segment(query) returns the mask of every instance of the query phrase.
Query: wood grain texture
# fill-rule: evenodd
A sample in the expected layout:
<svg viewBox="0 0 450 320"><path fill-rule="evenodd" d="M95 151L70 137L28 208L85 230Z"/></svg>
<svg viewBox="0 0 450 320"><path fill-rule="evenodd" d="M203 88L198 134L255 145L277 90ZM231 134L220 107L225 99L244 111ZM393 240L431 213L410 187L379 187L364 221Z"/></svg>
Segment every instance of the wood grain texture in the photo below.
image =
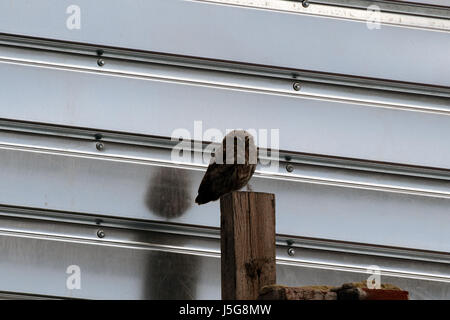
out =
<svg viewBox="0 0 450 320"><path fill-rule="evenodd" d="M222 299L227 300L233 300L237 299L250 300L257 299L260 291L263 286L276 284L275 245L275 195L266 193L246 192L236 191L227 194L220 198L221 216L221 235Z"/></svg>
<svg viewBox="0 0 450 320"><path fill-rule="evenodd" d="M382 284L382 288L392 288L390 289L369 289L362 283L348 283L341 286L342 287L324 286L313 286L291 287L280 285L271 285L263 287L260 292L258 299L263 300L409 300L409 293L398 288L392 289L395 286L388 284Z"/></svg>
<svg viewBox="0 0 450 320"><path fill-rule="evenodd" d="M321 286L323 288L315 287L291 287L276 285L269 286L263 287L258 298L260 300L337 300L337 293L330 290L332 287Z"/></svg>

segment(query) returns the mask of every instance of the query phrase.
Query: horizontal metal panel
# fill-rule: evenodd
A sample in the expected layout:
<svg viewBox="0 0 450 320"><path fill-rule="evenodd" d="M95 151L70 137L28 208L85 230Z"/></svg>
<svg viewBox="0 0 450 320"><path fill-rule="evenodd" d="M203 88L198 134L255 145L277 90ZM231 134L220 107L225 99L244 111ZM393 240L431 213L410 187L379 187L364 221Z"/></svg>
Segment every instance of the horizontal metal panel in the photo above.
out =
<svg viewBox="0 0 450 320"><path fill-rule="evenodd" d="M55 298L53 297L38 295L33 295L18 293L4 292L0 292L0 300L55 300Z"/></svg>
<svg viewBox="0 0 450 320"><path fill-rule="evenodd" d="M199 1L210 2L271 10L300 13L304 14L354 20L372 23L376 21L383 24L422 28L445 31L443 30L449 30L450 22L448 19L450 15L447 8L427 5L419 5L409 2L380 1L366 0L317 0L309 1L303 5L303 2L298 0L273 0L269 1L261 0L196 0Z"/></svg>
<svg viewBox="0 0 450 320"><path fill-rule="evenodd" d="M219 227L219 207L217 202L198 207L193 202L205 165L192 163L175 163L170 160L170 149L131 146L107 142L103 151L96 150L94 141L61 138L2 132L0 150L0 204L13 206L65 211L97 217L101 216L149 221L171 221L185 224ZM320 168L304 164L294 164L292 173L285 172L284 163L276 172L259 169L251 183L255 191L276 193L277 202L277 234L317 238L446 252L450 252L450 217L448 213L450 202L450 192L448 180L418 178L324 167Z"/></svg>
<svg viewBox="0 0 450 320"><path fill-rule="evenodd" d="M22 1L0 2L0 33L21 35L108 46L204 58L262 65L299 70L348 75L449 87L450 45L450 33L430 29L382 24L380 29L368 29L366 21L334 18L304 14L220 4L200 1L158 0L148 2L130 1L125 9L120 1L103 0L94 2L83 0L76 2L81 11L80 29L68 29L65 21L70 17L65 11L73 2L51 0L36 2Z"/></svg>
<svg viewBox="0 0 450 320"><path fill-rule="evenodd" d="M0 83L4 89L0 99L0 118L139 134L170 137L176 128L185 128L194 134L194 121L202 120L204 129L217 128L223 132L230 128L280 129L280 149L289 151L446 169L450 169L450 150L445 136L450 136L450 98L398 93L302 81L300 91L294 91L291 80L163 66L126 62L110 59L103 68L96 66L96 59L77 56L68 56L42 52L34 57L35 51L21 50L3 47L0 53ZM18 87L24 94L17 94Z"/></svg>
<svg viewBox="0 0 450 320"><path fill-rule="evenodd" d="M0 130L8 132L29 133L25 141L18 136L7 134L3 135L4 139L2 143L6 145L14 145L33 146L46 148L46 146L52 148L55 144L66 150L68 140L56 140L51 137L63 137L93 141L105 143L114 143L116 151L120 150L121 156L127 157L142 156L139 148L143 146L154 148L152 153L157 153L160 158L168 161L168 149L172 150L179 142L168 138L104 131L77 128L10 120L0 120ZM327 174L331 174L328 168L345 169L347 173L353 172L353 177L363 176L367 173L373 172L380 173L386 173L398 176L400 181L403 177L412 177L429 178L441 180L450 180L450 170L410 166L399 164L393 164L344 158L329 157L324 155L317 155L280 151L278 155L267 153L267 150L259 149L259 161L276 161L271 165L265 165L261 167L261 171L278 172L285 172L286 168L281 168L278 162L282 162L281 166L289 164L297 164L308 168L313 171L321 172L324 167ZM177 162L185 162L189 164L204 164L200 152L209 144L205 142L186 146L192 154L199 156L189 159L181 159ZM78 145L74 150L83 150L83 152L89 152L93 150ZM96 139L101 136L101 141ZM69 150L73 147L70 143ZM160 150L160 153L155 150Z"/></svg>
<svg viewBox="0 0 450 320"><path fill-rule="evenodd" d="M394 0L398 2L409 3L413 3L429 5L434 5L448 7L450 6L450 3L446 0Z"/></svg>
<svg viewBox="0 0 450 320"><path fill-rule="evenodd" d="M427 8L433 8L433 6L448 7L450 4L447 0L312 0L309 2L316 3L334 5L345 5L363 7L363 6L367 7L372 4L380 5L384 10L393 6L404 7L410 8L408 7L413 6L418 4L425 6L420 6L417 10L422 7Z"/></svg>
<svg viewBox="0 0 450 320"><path fill-rule="evenodd" d="M129 230L99 226L92 226L10 217L0 217L0 252L2 259L0 266L0 290L4 292L61 297L97 299L220 299L220 241L216 238L149 231ZM345 282L365 281L369 276L368 272L375 264L379 269L382 283L391 283L409 291L412 299L448 299L450 295L450 270L448 262L436 263L307 248L296 245L294 256L288 255L286 245L277 245L277 283L288 285L340 285ZM68 267L74 265L79 268L80 289L67 287L67 280L71 274L67 272ZM100 227L106 236L100 239L95 236Z"/></svg>

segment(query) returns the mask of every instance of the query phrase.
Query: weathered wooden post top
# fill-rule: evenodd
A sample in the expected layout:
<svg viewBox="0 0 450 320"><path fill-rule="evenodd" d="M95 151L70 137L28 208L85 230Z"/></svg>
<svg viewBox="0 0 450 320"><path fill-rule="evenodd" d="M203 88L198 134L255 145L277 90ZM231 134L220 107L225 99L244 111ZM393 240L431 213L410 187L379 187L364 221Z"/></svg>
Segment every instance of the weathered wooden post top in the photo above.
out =
<svg viewBox="0 0 450 320"><path fill-rule="evenodd" d="M276 284L275 235L275 198L274 194L267 193L235 191L220 197L221 221L221 262L222 300L236 299L248 300L257 299L262 286Z"/></svg>

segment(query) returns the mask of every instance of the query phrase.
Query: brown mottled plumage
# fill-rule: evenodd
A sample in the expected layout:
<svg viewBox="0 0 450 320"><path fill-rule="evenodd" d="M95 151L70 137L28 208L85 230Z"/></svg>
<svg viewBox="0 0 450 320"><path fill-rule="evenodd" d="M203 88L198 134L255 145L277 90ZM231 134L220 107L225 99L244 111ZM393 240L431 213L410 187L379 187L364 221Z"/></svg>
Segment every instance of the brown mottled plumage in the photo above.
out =
<svg viewBox="0 0 450 320"><path fill-rule="evenodd" d="M257 149L252 135L243 130L233 130L223 139L221 148L218 149L209 166L201 182L195 202L199 204L204 204L218 199L223 195L240 189L246 185L252 176L256 168L257 158Z"/></svg>

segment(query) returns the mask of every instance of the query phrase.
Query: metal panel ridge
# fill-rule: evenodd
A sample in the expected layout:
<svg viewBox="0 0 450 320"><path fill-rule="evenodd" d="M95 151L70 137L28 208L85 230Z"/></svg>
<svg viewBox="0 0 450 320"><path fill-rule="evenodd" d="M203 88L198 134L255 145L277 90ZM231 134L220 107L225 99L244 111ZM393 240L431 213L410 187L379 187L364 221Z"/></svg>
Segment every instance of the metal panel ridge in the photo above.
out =
<svg viewBox="0 0 450 320"><path fill-rule="evenodd" d="M77 213L83 216L113 218L141 221L156 221L212 227L219 227L218 202L196 207L193 201L203 172L200 166L170 163L169 152L147 147L127 149L123 146L105 142L104 151L96 151L95 142L44 137L34 139L28 135L3 133L0 154L0 205ZM258 171L251 184L255 191L276 193L277 199L277 233L285 235L318 238L442 252L450 252L449 223L448 207L450 203L449 182L434 179L412 178L373 173L356 175L347 172L329 170L320 172L308 166L295 165L292 173L282 173L268 174ZM185 199L172 206L165 205L180 198ZM30 192L24 197L24 188Z"/></svg>
<svg viewBox="0 0 450 320"><path fill-rule="evenodd" d="M378 28L368 28L367 22L278 11L202 2L176 0L128 1L126 8L119 0L78 1L80 17L79 28L69 28L67 24L73 11L68 10L73 2L50 0L35 2L19 0L12 2L0 2L0 33L13 34L114 47L260 65L299 70L381 79L446 87L450 87L450 32L383 24Z"/></svg>
<svg viewBox="0 0 450 320"><path fill-rule="evenodd" d="M202 120L202 129L215 128L224 131L229 128L280 129L280 150L433 168L450 170L450 152L447 141L441 137L449 135L449 99L422 95L392 94L380 91L360 90L303 82L300 92L293 89L293 81L268 78L242 76L228 73L202 72L190 69L165 68L142 64L134 64L107 59L105 67L98 67L94 57L73 59L71 65L45 62L38 57L22 55L11 58L7 50L0 49L0 72L8 76L0 79L4 91L0 97L0 118L5 119L137 134L170 137L176 128L184 128L193 132L195 121ZM18 95L15 88L22 88L26 94Z"/></svg>

